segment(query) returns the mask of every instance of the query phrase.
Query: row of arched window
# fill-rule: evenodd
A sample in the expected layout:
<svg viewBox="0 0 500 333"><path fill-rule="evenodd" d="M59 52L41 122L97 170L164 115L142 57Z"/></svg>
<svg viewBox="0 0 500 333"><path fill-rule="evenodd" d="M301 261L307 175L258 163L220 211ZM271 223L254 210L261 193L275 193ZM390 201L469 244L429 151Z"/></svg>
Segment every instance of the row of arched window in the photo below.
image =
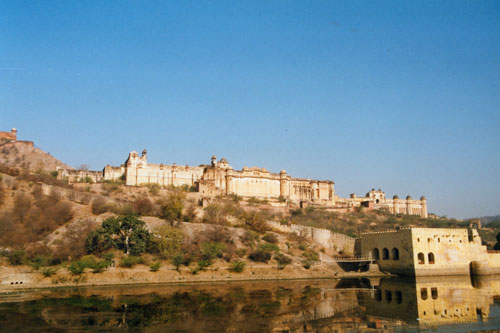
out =
<svg viewBox="0 0 500 333"><path fill-rule="evenodd" d="M392 291L386 289L383 296L381 289L376 289L375 292L375 299L380 302L381 302L384 298L387 303L391 303L393 299L393 296ZM403 295L401 291L395 291L394 293L394 297L397 304L401 304L403 301Z"/></svg>
<svg viewBox="0 0 500 333"><path fill-rule="evenodd" d="M418 259L418 264L420 264L421 265L427 263L425 262L426 258L424 254L424 253L419 252L417 257ZM429 252L427 256L428 261L426 262L429 264L435 264L435 257L433 253L431 252Z"/></svg>
<svg viewBox="0 0 500 333"><path fill-rule="evenodd" d="M382 256L380 256L380 252L378 248L374 248L372 253L373 255L373 259L376 260L391 260L391 256L393 261L394 260L399 260L400 256L398 248L394 247L390 252L387 248L383 248L382 251ZM418 264L426 264L426 258L425 254L420 252L417 256L418 260ZM427 263L430 264L435 264L435 257L433 253L429 252L427 256Z"/></svg>
<svg viewBox="0 0 500 333"><path fill-rule="evenodd" d="M390 254L388 249L387 248L383 248L382 251L382 260L390 260ZM392 260L399 260L399 251L397 248L393 248L391 251L392 256ZM376 260L380 260L380 253L378 248L375 248L373 251L373 259Z"/></svg>

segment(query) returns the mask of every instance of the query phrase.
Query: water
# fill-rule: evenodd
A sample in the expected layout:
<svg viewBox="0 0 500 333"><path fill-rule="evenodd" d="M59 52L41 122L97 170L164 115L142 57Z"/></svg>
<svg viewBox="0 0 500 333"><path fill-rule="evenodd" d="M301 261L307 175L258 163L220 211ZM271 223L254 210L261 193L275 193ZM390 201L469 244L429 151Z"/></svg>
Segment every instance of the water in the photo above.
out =
<svg viewBox="0 0 500 333"><path fill-rule="evenodd" d="M92 331L113 331L117 330L183 332L259 332L276 331L307 332L385 330L398 332L431 331L464 332L500 328L500 276L472 280L467 277L445 277L447 278L324 280L269 282L250 282L183 285L156 285L116 287L92 287L19 292L0 295L0 332L34 331L41 332Z"/></svg>

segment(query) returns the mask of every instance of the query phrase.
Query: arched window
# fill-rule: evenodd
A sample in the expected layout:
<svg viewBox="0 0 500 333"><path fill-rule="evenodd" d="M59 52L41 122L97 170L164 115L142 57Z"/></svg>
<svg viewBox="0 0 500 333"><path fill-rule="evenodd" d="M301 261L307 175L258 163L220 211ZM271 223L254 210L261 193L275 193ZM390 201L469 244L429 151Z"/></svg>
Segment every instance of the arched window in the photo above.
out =
<svg viewBox="0 0 500 333"><path fill-rule="evenodd" d="M423 300L427 300L428 296L427 292L427 288L421 288L421 299Z"/></svg>
<svg viewBox="0 0 500 333"><path fill-rule="evenodd" d="M423 253L418 253L418 263L421 264L425 264L425 257Z"/></svg>
<svg viewBox="0 0 500 333"><path fill-rule="evenodd" d="M382 293L380 289L376 289L375 292L375 298L377 301L381 301L382 299Z"/></svg>
<svg viewBox="0 0 500 333"><path fill-rule="evenodd" d="M438 292L437 288L431 288L431 293L432 299L437 299L438 297Z"/></svg>
<svg viewBox="0 0 500 333"><path fill-rule="evenodd" d="M399 260L399 250L397 248L393 248L392 251L392 259L395 260Z"/></svg>
<svg viewBox="0 0 500 333"><path fill-rule="evenodd" d="M430 264L434 264L435 262L434 254L432 252L428 254L428 263Z"/></svg>
<svg viewBox="0 0 500 333"><path fill-rule="evenodd" d="M382 259L384 260L388 260L389 258L389 250L386 248L384 248L382 252L383 256Z"/></svg>
<svg viewBox="0 0 500 333"><path fill-rule="evenodd" d="M379 260L380 258L379 250L380 249L377 248L373 249L373 259L375 260Z"/></svg>

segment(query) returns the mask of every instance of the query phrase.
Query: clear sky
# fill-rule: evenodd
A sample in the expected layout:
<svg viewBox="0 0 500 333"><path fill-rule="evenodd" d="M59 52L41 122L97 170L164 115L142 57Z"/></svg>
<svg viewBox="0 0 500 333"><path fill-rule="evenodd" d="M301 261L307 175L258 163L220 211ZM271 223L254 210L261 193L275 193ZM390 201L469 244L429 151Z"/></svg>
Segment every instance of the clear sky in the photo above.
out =
<svg viewBox="0 0 500 333"><path fill-rule="evenodd" d="M129 151L147 149L152 163L208 164L211 156L226 157L234 168L260 166L276 172L284 168L292 176L335 180L337 195L346 196L353 192L362 195L372 188L382 188L388 196L427 195L430 212L459 218L500 214L500 1L254 1L40 1L0 0L0 131L18 127L20 139L32 140L41 148L70 165L88 164L94 169L123 163Z"/></svg>

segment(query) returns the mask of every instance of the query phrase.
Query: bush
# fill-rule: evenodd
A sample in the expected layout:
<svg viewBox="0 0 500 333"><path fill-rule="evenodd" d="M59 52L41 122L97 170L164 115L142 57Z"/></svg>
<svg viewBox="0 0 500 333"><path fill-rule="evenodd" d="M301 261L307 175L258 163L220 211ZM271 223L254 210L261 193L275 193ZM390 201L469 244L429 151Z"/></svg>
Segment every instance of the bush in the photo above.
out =
<svg viewBox="0 0 500 333"><path fill-rule="evenodd" d="M177 254L179 255L175 255L172 259L172 264L175 266L177 271L179 271L179 267L184 263L184 256L181 254Z"/></svg>
<svg viewBox="0 0 500 333"><path fill-rule="evenodd" d="M201 244L201 249L202 259L210 262L210 264L212 260L216 258L222 258L224 249L225 249L225 245L219 242L205 242Z"/></svg>
<svg viewBox="0 0 500 333"><path fill-rule="evenodd" d="M160 200L161 213L161 217L166 220L170 223L178 222L182 220L182 214L184 207L184 200L185 196L183 192L177 191L173 191L168 194L167 198Z"/></svg>
<svg viewBox="0 0 500 333"><path fill-rule="evenodd" d="M44 256L36 256L30 260L30 266L37 271L42 267L45 266L47 266L49 262L49 258L48 258Z"/></svg>
<svg viewBox="0 0 500 333"><path fill-rule="evenodd" d="M275 244L269 243L263 243L259 245L259 249L261 249L265 251L272 252L278 252L280 251L279 247Z"/></svg>
<svg viewBox="0 0 500 333"><path fill-rule="evenodd" d="M155 272L159 271L160 267L161 267L161 263L158 261L155 262L150 264L150 271Z"/></svg>
<svg viewBox="0 0 500 333"><path fill-rule="evenodd" d="M267 242L272 243L274 243L273 244L278 242L278 240L275 234L270 233L266 233L263 237L262 239Z"/></svg>
<svg viewBox="0 0 500 333"><path fill-rule="evenodd" d="M154 196L158 195L160 189L160 185L155 183L149 183L151 184L147 184L148 190L149 188L149 193Z"/></svg>
<svg viewBox="0 0 500 333"><path fill-rule="evenodd" d="M86 267L79 261L74 261L76 262L72 262L68 268L69 271L74 275L81 275L84 271Z"/></svg>
<svg viewBox="0 0 500 333"><path fill-rule="evenodd" d="M106 199L102 198L96 198L92 203L91 210L92 208L92 213L95 215L99 215L112 210L112 204L108 203Z"/></svg>
<svg viewBox="0 0 500 333"><path fill-rule="evenodd" d="M200 271L204 271L203 270L208 267L212 264L211 261L207 260L199 260L197 264L197 267L192 270L191 272L192 274L196 274Z"/></svg>
<svg viewBox="0 0 500 333"><path fill-rule="evenodd" d="M167 259L171 258L180 252L182 245L184 237L184 233L179 229L166 226L159 226L153 233L151 248L151 250L159 254L162 259Z"/></svg>
<svg viewBox="0 0 500 333"><path fill-rule="evenodd" d="M156 214L156 207L152 201L148 198L146 197L143 197L136 199L134 203L133 202L134 210L138 215L149 216L155 216Z"/></svg>
<svg viewBox="0 0 500 333"><path fill-rule="evenodd" d="M292 262L292 259L289 257L281 253L279 253L274 255L274 259L277 261L278 265L278 269L282 270L283 269L289 264Z"/></svg>
<svg viewBox="0 0 500 333"><path fill-rule="evenodd" d="M120 262L120 267L129 268L131 268L138 264L142 264L143 262L143 261L142 257L138 256L126 256L122 258Z"/></svg>
<svg viewBox="0 0 500 333"><path fill-rule="evenodd" d="M42 270L42 275L43 273L44 277L50 277L54 275L57 271L57 268L55 267L47 267Z"/></svg>
<svg viewBox="0 0 500 333"><path fill-rule="evenodd" d="M308 250L304 251L302 255L308 260L312 262L314 262L319 261L319 257L318 253L317 253L311 249L306 249Z"/></svg>
<svg viewBox="0 0 500 333"><path fill-rule="evenodd" d="M90 268L92 268L92 271L94 274L99 273L106 269L106 268L110 266L110 263L104 260L103 261L99 261L94 263Z"/></svg>
<svg viewBox="0 0 500 333"><path fill-rule="evenodd" d="M23 263L25 259L25 254L23 250L15 250L17 251L7 252L5 255L11 265L15 266L23 264Z"/></svg>
<svg viewBox="0 0 500 333"><path fill-rule="evenodd" d="M267 225L266 220L268 216L265 212L253 210L252 211L246 212L242 217L244 224L251 229L257 232L261 233L266 231L269 230L269 226Z"/></svg>
<svg viewBox="0 0 500 333"><path fill-rule="evenodd" d="M266 263L270 260L272 256L270 252L260 249L257 250L252 252L251 252L248 257L251 260L257 262L262 262Z"/></svg>
<svg viewBox="0 0 500 333"><path fill-rule="evenodd" d="M240 236L240 239L243 244L251 248L253 248L255 244L255 241L257 241L259 237L256 233L250 230L248 230L242 235L244 236Z"/></svg>
<svg viewBox="0 0 500 333"><path fill-rule="evenodd" d="M230 271L239 273L243 271L246 265L245 261L237 260L230 263L230 267L229 269Z"/></svg>

